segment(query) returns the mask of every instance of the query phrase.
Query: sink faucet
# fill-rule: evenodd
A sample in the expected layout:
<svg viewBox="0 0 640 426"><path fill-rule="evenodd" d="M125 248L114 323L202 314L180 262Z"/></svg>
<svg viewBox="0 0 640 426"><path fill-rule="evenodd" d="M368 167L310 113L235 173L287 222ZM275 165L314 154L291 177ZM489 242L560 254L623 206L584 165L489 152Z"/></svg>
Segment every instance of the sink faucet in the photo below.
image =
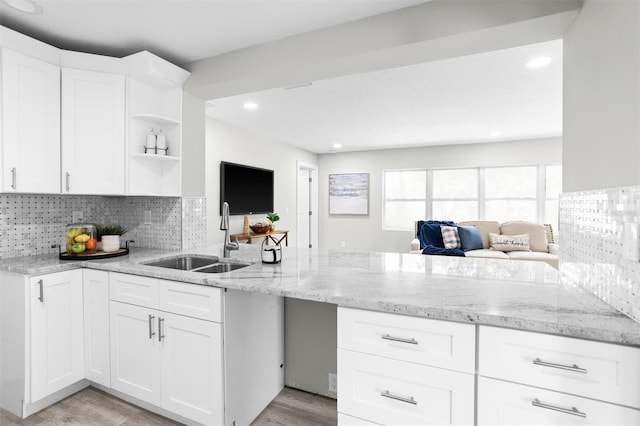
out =
<svg viewBox="0 0 640 426"><path fill-rule="evenodd" d="M229 208L229 204L226 202L224 202L222 208L222 216L221 220L220 229L225 231L224 242L223 257L226 258L230 257L230 251L239 249L239 245L238 241L232 242L229 235L229 215L230 217Z"/></svg>

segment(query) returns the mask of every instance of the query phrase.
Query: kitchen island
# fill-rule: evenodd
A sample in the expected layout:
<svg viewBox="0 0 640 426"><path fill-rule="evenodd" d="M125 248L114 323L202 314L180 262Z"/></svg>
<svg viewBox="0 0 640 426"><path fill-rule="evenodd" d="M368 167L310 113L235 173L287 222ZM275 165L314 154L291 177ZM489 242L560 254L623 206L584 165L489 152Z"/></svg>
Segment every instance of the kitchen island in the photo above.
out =
<svg viewBox="0 0 640 426"><path fill-rule="evenodd" d="M372 253L284 248L282 264L261 264L259 247L244 246L231 257L254 264L231 272L206 274L157 267L144 264L185 254L221 256L221 246L182 253L133 248L128 256L99 260L63 261L52 255L0 260L1 277L23 276L32 280L31 298L38 296L33 280L55 274L84 270L86 324L88 277L95 276L93 289L103 290L111 325L96 335L111 334L111 382L104 385L105 391L115 387L119 335L136 324L118 329L118 323L144 309L142 334L146 334L148 312L149 339L167 344L163 327L173 331L171 312L161 291L201 295L223 304L220 313L176 312L196 319L193 326L213 320L224 338L217 338L224 354L214 370L222 371L222 382L245 368L231 364L240 357L227 353L235 346L270 335L261 343L265 357L274 354L264 368L271 368L282 356L282 299L287 297L338 305L338 407L340 424L391 424L395 422L449 424L509 424L515 417L490 417L504 408L520 404L516 415L536 416L540 424L562 422L555 418L563 404L550 405L529 394L532 389L545 389L545 398L588 409L592 412L627 425L640 420L640 391L635 379L640 372L640 325L581 288L560 284L558 271L541 262L533 262L427 256L393 253ZM220 401L226 411L225 424L248 424L253 417L241 419L228 413L243 411L243 401L234 408L233 383L226 382ZM140 302L132 292L159 285L160 302ZM165 415L180 414L180 407L166 411L155 409L164 405L156 402L147 407L143 396L131 401ZM244 382L236 382L236 393L242 393L244 385L262 371L254 370ZM281 363L274 385L283 386ZM432 398L436 389L445 390L443 399ZM126 399L137 390L113 393ZM260 353L258 346L235 353ZM84 378L99 385L100 381L85 373ZM244 329L236 326L254 321L255 325ZM179 421L199 418L186 413ZM218 424L203 416L199 423ZM245 331L253 333L250 339L243 338ZM566 361L559 365L548 359ZM543 374L531 369L543 368Z"/></svg>

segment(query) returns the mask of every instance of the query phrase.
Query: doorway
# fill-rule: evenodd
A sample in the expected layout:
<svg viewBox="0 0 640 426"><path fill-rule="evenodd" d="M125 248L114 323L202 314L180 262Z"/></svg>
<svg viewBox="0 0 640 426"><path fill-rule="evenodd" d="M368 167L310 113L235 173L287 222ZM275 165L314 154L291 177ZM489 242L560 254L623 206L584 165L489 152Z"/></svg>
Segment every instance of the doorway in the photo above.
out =
<svg viewBox="0 0 640 426"><path fill-rule="evenodd" d="M318 170L317 165L298 161L297 164L297 221L297 246L307 248L318 248Z"/></svg>

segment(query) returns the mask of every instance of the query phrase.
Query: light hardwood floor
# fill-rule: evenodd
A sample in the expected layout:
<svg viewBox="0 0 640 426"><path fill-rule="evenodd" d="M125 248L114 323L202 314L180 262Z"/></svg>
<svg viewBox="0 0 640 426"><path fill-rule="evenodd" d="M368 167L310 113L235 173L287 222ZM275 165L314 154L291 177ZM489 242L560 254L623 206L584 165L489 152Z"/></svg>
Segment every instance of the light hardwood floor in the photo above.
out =
<svg viewBox="0 0 640 426"><path fill-rule="evenodd" d="M147 425L152 426L174 426L180 424L173 421L137 407L94 388L90 387L71 396L23 420L5 411L0 408L0 425L5 426L65 425L90 426L116 425L129 426ZM337 413L335 400L289 388L285 388L250 426L333 426L337 424Z"/></svg>

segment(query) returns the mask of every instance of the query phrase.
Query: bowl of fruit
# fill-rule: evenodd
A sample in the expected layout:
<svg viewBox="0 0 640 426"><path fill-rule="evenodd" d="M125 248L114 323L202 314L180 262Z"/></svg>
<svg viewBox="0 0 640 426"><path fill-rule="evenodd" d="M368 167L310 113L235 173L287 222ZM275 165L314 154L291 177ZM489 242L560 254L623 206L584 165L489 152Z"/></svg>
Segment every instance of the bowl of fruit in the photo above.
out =
<svg viewBox="0 0 640 426"><path fill-rule="evenodd" d="M67 233L66 244L67 254L70 256L75 256L85 254L95 253L97 248L97 235L96 226L92 224L75 223L67 225Z"/></svg>

